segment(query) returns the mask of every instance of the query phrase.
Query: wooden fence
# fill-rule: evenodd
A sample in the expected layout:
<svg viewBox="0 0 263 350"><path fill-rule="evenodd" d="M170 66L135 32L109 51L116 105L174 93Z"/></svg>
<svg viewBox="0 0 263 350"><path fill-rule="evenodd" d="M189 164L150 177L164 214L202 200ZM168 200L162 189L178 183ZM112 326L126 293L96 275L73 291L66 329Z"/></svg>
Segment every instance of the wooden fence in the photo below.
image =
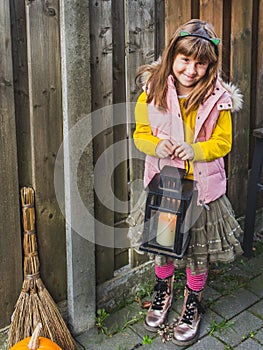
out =
<svg viewBox="0 0 263 350"><path fill-rule="evenodd" d="M0 183L2 196L0 216L0 267L2 282L0 289L0 309L4 310L0 323L0 328L7 325L22 282L22 258L19 199L19 187L30 184L36 189L37 225L41 270L45 283L56 301L66 300L67 294L65 221L57 203L54 187L54 168L57 152L63 140L63 123L61 57L61 34L63 30L60 17L61 5L60 0L2 0L0 6L0 53L0 109L1 179ZM263 127L263 41L263 0L89 0L88 5L89 18L87 38L90 44L90 57L83 57L81 50L81 37L72 44L79 58L74 64L90 68L89 95L79 85L78 98L88 101L91 111L124 102L135 102L139 92L134 82L135 70L142 64L149 63L158 58L171 34L181 24L191 18L199 18L212 22L218 35L222 40L222 65L225 78L238 85L244 95L244 107L241 112L233 114L233 150L226 160L228 172L228 193L238 217L244 215L246 203L246 189L253 148L252 130L256 127ZM132 268L145 260L132 251L129 259L129 249L103 247L98 245L96 249L96 267L97 285L112 278L116 270L130 263ZM122 150L129 161L121 163L114 172L113 187L117 197L125 202L129 196L133 202L134 183L143 177L143 162L132 158L134 150L130 141ZM123 125L111 128L108 120L104 120L105 126L102 133L93 139L93 151L94 165L102 153L114 143L131 138L134 127L133 110L123 114ZM128 207L121 213L106 209L95 196L95 217L112 226L117 226L125 217ZM70 1L63 5L81 16L79 1ZM79 176L85 178L85 168ZM130 123L127 133L127 117ZM114 112L111 117L114 125ZM73 22L71 30L75 31Z"/></svg>

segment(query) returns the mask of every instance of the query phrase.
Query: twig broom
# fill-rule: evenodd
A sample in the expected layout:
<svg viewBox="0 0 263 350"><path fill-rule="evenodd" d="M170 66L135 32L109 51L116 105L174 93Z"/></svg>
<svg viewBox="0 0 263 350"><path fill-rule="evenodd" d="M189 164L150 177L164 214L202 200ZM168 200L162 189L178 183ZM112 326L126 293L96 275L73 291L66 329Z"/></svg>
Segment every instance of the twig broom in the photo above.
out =
<svg viewBox="0 0 263 350"><path fill-rule="evenodd" d="M42 335L56 343L63 349L68 350L75 350L76 346L72 337L54 301L44 285L40 277L40 266L37 247L35 224L34 190L30 187L23 187L21 190L21 197L23 228L24 232L23 237L24 259L24 279L21 292L16 304L14 312L12 316L8 339L8 349L19 341L31 335L38 323L42 323Z"/></svg>

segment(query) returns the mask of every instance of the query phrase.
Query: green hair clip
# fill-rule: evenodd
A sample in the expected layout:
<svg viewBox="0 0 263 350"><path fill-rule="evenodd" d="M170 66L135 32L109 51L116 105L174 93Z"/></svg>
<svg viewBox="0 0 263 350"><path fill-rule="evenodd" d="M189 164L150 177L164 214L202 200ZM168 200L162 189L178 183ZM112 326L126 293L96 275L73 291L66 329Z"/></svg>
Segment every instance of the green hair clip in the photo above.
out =
<svg viewBox="0 0 263 350"><path fill-rule="evenodd" d="M218 38L212 38L206 37L202 35L198 34L190 33L186 31L181 31L179 35L181 37L189 36L198 37L206 40L211 42L216 46L220 43L220 39Z"/></svg>

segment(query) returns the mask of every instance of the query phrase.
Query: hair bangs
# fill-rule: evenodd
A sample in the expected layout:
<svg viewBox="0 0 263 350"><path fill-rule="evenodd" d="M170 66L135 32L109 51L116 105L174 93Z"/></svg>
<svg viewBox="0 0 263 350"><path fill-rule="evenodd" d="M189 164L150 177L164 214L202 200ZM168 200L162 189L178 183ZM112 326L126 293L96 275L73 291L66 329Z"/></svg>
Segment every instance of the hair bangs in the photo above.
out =
<svg viewBox="0 0 263 350"><path fill-rule="evenodd" d="M192 57L197 60L203 61L207 60L212 64L216 63L218 60L218 51L216 47L211 43L206 40L201 38L192 37L188 36L190 37L184 38L178 42L177 51L176 53L179 53L184 55L188 57Z"/></svg>

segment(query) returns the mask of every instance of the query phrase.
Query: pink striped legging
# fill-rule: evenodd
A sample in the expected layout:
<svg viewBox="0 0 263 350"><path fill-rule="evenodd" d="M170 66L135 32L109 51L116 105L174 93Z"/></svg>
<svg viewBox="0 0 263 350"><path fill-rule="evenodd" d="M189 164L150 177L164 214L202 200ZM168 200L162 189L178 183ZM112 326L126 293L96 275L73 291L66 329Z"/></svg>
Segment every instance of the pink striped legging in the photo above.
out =
<svg viewBox="0 0 263 350"><path fill-rule="evenodd" d="M191 290L196 291L201 291L205 286L208 274L208 270L204 273L192 275L190 268L186 268L186 273L187 285ZM173 262L171 262L161 266L157 265L155 265L155 273L158 278L164 279L169 277L173 275L174 273L174 266Z"/></svg>

